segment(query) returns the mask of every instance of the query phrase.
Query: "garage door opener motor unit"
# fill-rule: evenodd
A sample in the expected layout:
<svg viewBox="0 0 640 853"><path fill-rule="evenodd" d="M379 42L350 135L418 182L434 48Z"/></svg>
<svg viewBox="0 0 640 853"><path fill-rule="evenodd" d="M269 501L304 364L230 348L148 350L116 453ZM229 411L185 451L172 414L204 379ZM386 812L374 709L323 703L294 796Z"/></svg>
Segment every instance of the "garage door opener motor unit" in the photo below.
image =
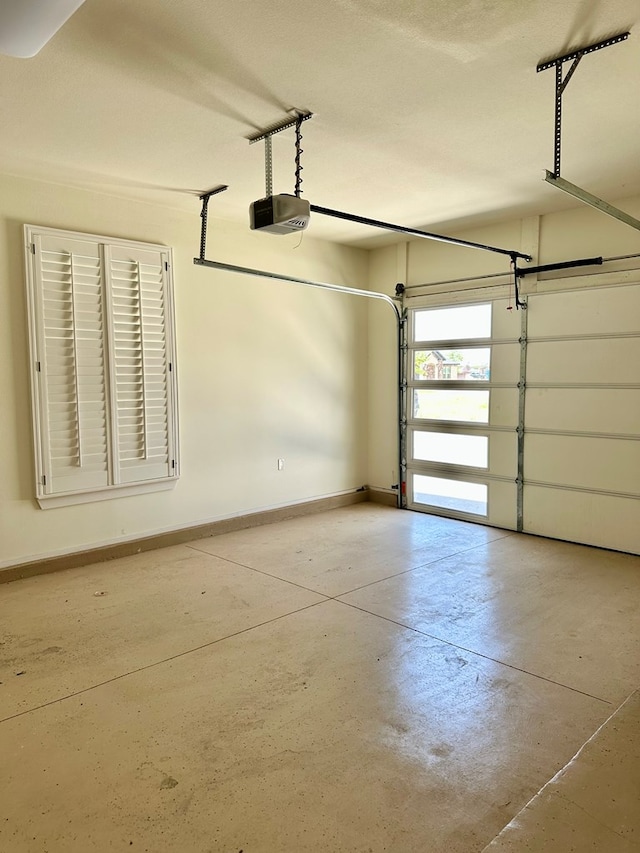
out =
<svg viewBox="0 0 640 853"><path fill-rule="evenodd" d="M255 201L250 206L250 229L259 230L277 234L288 234L306 229L310 219L310 206L309 201L292 195L284 194L279 194Z"/></svg>

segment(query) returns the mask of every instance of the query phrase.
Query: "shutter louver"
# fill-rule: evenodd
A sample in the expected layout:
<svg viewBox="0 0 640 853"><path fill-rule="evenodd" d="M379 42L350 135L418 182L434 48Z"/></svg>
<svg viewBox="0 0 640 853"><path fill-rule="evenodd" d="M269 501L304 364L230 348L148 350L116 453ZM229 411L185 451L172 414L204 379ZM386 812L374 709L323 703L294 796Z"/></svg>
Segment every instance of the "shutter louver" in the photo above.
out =
<svg viewBox="0 0 640 853"><path fill-rule="evenodd" d="M44 472L46 477L45 493L52 494L102 487L108 484L107 414L104 351L103 272L100 247L91 243L49 236L35 240L39 274L37 278L39 302L42 321L42 342L43 408L47 427L45 434Z"/></svg>
<svg viewBox="0 0 640 853"><path fill-rule="evenodd" d="M116 412L114 421L117 433L116 454L119 482L126 483L170 476L170 442L168 370L164 266L162 253L113 246L110 251L109 272L111 290L112 334Z"/></svg>

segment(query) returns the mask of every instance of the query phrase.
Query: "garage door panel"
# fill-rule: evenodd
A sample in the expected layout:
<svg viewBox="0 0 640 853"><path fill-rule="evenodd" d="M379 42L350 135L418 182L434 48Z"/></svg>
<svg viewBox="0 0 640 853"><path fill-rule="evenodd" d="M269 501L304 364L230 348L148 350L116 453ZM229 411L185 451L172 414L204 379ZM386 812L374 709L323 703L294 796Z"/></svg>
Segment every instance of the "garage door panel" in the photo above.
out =
<svg viewBox="0 0 640 853"><path fill-rule="evenodd" d="M507 383L515 385L519 382L519 377L520 345L516 343L512 344L504 344L498 345L493 348L494 353L491 366L491 381L495 383Z"/></svg>
<svg viewBox="0 0 640 853"><path fill-rule="evenodd" d="M526 532L640 555L640 504L637 500L590 493L524 485L524 525Z"/></svg>
<svg viewBox="0 0 640 853"><path fill-rule="evenodd" d="M591 335L625 333L640 331L640 288L635 285L629 286L540 294L529 299L528 324L529 337L562 337L570 335Z"/></svg>
<svg viewBox="0 0 640 853"><path fill-rule="evenodd" d="M515 430L512 432L495 432L490 435L489 454L491 472L497 476L508 477L513 477L514 483L517 476L517 434Z"/></svg>
<svg viewBox="0 0 640 853"><path fill-rule="evenodd" d="M489 481L489 510L491 518L491 523L496 526L514 530L517 526L517 488L515 482L497 481Z"/></svg>
<svg viewBox="0 0 640 853"><path fill-rule="evenodd" d="M527 357L527 382L532 383L548 381L570 383L619 383L638 384L640 379L637 358L639 342L636 338L591 339L586 345L584 340L561 341L538 343L534 341L529 342Z"/></svg>
<svg viewBox="0 0 640 853"><path fill-rule="evenodd" d="M521 332L521 322L519 312L515 310L508 310L509 300L505 299L493 300L492 335L494 339L519 339Z"/></svg>
<svg viewBox="0 0 640 853"><path fill-rule="evenodd" d="M640 422L640 389L577 389L555 388L543 389L533 388L527 390L526 405L526 428L573 431L578 432L598 432L619 435L637 433Z"/></svg>
<svg viewBox="0 0 640 853"><path fill-rule="evenodd" d="M596 490L636 493L640 493L640 441L597 438L574 436L536 435L528 434L525 439L525 479Z"/></svg>
<svg viewBox="0 0 640 853"><path fill-rule="evenodd" d="M517 427L518 403L518 390L515 388L494 388L491 390L489 422L495 426Z"/></svg>

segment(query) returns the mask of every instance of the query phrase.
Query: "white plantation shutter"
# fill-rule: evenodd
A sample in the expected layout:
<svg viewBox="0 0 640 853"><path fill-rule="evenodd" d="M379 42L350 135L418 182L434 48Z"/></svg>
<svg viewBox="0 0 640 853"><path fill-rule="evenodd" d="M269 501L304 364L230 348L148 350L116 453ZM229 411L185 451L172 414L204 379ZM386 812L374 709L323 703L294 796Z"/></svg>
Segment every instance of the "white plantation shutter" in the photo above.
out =
<svg viewBox="0 0 640 853"><path fill-rule="evenodd" d="M124 483L169 476L171 472L171 442L168 398L170 361L168 357L165 312L166 270L167 256L160 252L110 247L109 262L112 322L113 378L116 403L114 426L118 482Z"/></svg>
<svg viewBox="0 0 640 853"><path fill-rule="evenodd" d="M144 490L164 488L177 478L177 419L170 249L25 226L28 256L27 273L31 346L34 372L33 390L37 496L42 506L66 502L64 496L83 495L83 499L100 499L144 485Z"/></svg>
<svg viewBox="0 0 640 853"><path fill-rule="evenodd" d="M102 303L104 280L100 247L90 243L57 237L35 237L36 254L39 258L36 292L41 319L41 345L40 371L41 401L44 429L42 486L46 494L102 487L108 484L107 422L104 348L104 315Z"/></svg>

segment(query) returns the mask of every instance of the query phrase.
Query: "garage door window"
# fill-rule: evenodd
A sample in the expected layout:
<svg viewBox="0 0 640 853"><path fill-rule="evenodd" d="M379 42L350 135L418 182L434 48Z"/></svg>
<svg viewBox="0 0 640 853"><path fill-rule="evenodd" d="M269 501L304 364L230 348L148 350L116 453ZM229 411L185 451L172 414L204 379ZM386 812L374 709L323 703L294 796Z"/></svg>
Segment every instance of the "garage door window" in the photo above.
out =
<svg viewBox="0 0 640 853"><path fill-rule="evenodd" d="M486 299L475 304L426 307L410 310L407 382L407 502L410 507L452 516L480 519L505 526L514 525L516 467L517 461L516 432L518 407L519 321L507 309L507 299Z"/></svg>

